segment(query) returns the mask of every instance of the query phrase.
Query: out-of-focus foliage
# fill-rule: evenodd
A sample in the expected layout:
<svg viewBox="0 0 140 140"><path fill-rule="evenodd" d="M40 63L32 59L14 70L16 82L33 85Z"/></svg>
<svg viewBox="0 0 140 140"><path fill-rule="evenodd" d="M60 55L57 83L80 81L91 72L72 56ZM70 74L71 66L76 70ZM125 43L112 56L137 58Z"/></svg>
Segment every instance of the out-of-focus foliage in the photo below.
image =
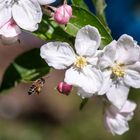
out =
<svg viewBox="0 0 140 140"><path fill-rule="evenodd" d="M56 123L52 123L48 122L50 120L44 119L26 119L24 120L22 119L14 121L3 121L5 120L0 121L0 139L3 140L72 140L70 139L77 140L105 140L133 140L131 139L139 140L139 133L140 129L139 127L140 123L139 118L139 109L136 110L135 114L135 118L129 123L130 125L130 131L121 136L113 136L104 129L103 125L102 110L102 106L101 102L97 99L90 100L83 111L79 112L78 112L76 107L77 107L78 100L75 100L75 96L70 96L68 97L72 99L71 102L71 106L70 104L68 105L73 107L73 108L72 112L68 114L69 117L64 121ZM53 105L56 102L52 102ZM140 102L139 101L137 98L137 102ZM63 106L65 105L62 102ZM140 104L138 103L138 107ZM74 99L75 101L72 100Z"/></svg>
<svg viewBox="0 0 140 140"><path fill-rule="evenodd" d="M27 52L17 57L9 66L5 72L0 88L0 92L1 92L10 88L21 82L28 82L36 79L47 74L49 72L50 68L44 61L44 60L41 59L39 49L34 49L32 50Z"/></svg>

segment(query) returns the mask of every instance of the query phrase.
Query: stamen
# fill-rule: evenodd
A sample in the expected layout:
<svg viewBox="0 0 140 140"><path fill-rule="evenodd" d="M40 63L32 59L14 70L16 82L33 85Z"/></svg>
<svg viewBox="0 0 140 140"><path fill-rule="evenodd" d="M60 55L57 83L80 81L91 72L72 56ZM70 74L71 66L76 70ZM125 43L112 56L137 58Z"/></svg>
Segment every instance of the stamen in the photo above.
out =
<svg viewBox="0 0 140 140"><path fill-rule="evenodd" d="M113 68L112 66L112 72L115 76L119 77L123 77L125 74L125 72L122 66L124 66L120 64L116 64Z"/></svg>
<svg viewBox="0 0 140 140"><path fill-rule="evenodd" d="M85 57L81 56L77 56L76 59L75 63L73 64L78 68L82 69L87 65L87 61Z"/></svg>

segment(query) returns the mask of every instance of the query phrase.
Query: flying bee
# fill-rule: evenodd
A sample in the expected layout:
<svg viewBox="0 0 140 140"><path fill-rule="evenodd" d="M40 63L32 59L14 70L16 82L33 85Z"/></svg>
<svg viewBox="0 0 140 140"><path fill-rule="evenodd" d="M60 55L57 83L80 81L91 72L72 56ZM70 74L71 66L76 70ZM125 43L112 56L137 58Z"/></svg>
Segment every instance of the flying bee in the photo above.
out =
<svg viewBox="0 0 140 140"><path fill-rule="evenodd" d="M40 78L33 82L31 86L29 88L28 93L29 95L34 94L40 94L41 91L45 83L45 79L41 77L42 78Z"/></svg>

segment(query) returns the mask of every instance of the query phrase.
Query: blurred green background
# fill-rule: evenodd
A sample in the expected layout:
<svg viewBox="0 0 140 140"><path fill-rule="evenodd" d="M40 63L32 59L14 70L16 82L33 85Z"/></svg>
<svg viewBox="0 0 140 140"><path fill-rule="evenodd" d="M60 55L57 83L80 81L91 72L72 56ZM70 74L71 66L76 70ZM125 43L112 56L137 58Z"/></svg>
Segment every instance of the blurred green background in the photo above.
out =
<svg viewBox="0 0 140 140"><path fill-rule="evenodd" d="M2 104L0 104L0 112L1 117L0 122L0 140L72 140L70 139L77 140L95 140L93 139L101 140L105 139L110 140L138 140L140 139L139 135L140 131L140 107L139 91L134 91L130 93L130 98L135 101L138 105L137 109L136 109L134 117L132 121L130 121L130 130L122 136L113 136L104 129L103 122L103 104L99 98L93 98L89 100L89 101L82 111L79 111L79 105L81 101L80 97L75 95L75 91L69 96L60 95L56 90L46 93L46 89L39 95L27 96L25 87L29 87L26 85L20 85L16 90L23 90L23 94L19 94L18 96L14 93L8 95L4 95L3 99L5 99L5 104L3 101L3 109L1 106ZM16 100L21 101L16 104L20 106L20 113L17 113L17 115L10 117L10 116L14 111L16 115L16 112L13 106L11 105L17 101ZM14 102L12 99L15 96ZM10 99L9 96L13 97ZM16 91L15 90L10 92Z"/></svg>

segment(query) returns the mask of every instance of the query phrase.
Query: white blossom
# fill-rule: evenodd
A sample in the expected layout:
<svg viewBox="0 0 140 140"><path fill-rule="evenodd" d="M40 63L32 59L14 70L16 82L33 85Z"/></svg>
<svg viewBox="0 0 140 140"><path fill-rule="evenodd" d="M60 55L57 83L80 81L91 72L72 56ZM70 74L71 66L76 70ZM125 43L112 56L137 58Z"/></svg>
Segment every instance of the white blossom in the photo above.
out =
<svg viewBox="0 0 140 140"><path fill-rule="evenodd" d="M122 35L119 39L118 41L114 41L104 48L103 53L100 54L99 57L98 65L101 70L102 70L104 77L104 82L102 87L99 93L97 94L102 95L106 93L106 95L110 102L116 106L116 107L121 108L124 104L126 102L129 90L129 87L140 88L140 62L138 62L140 55L139 49L136 42L133 39L133 38L127 35Z"/></svg>
<svg viewBox="0 0 140 140"><path fill-rule="evenodd" d="M100 44L101 38L99 33L97 29L96 28L89 25L87 25L78 31L75 42L75 46L76 54L74 51L70 46L70 45L64 42L50 42L46 44L41 47L41 56L48 64L48 65L53 67L56 69L67 69L65 74L65 78L64 81L69 84L80 88L86 92L91 94L85 94L80 96L89 97L91 96L100 89L102 84L102 75L100 71L95 67L97 62L96 51Z"/></svg>
<svg viewBox="0 0 140 140"><path fill-rule="evenodd" d="M54 2L54 0L0 0L0 28L7 22L12 18L14 19L18 26L22 28L23 29L30 31L34 31L37 30L38 26L38 23L40 23L42 18L42 13L41 9L40 4L46 4Z"/></svg>
<svg viewBox="0 0 140 140"><path fill-rule="evenodd" d="M129 130L128 120L129 122L132 118L134 114L133 111L135 110L136 106L136 104L135 103L128 100L127 100L123 106L121 110L120 110L114 106L112 105L109 106L105 108L104 121L105 128L114 135L116 134L121 135L127 131Z"/></svg>

